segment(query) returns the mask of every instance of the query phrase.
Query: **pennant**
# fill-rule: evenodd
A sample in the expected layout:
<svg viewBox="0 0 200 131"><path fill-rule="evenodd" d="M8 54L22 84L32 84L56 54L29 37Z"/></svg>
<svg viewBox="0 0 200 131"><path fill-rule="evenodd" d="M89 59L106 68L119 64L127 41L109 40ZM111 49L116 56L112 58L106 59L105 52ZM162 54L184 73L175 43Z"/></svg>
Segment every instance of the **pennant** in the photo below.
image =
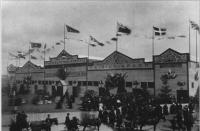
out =
<svg viewBox="0 0 200 131"><path fill-rule="evenodd" d="M67 25L66 24L67 31L73 33L80 33L78 30L71 27Z"/></svg>
<svg viewBox="0 0 200 131"><path fill-rule="evenodd" d="M122 34L117 33L116 36L122 36Z"/></svg>
<svg viewBox="0 0 200 131"><path fill-rule="evenodd" d="M191 27L195 30L197 30L200 34L200 28L198 24L193 21L190 21Z"/></svg>
<svg viewBox="0 0 200 131"><path fill-rule="evenodd" d="M107 44L113 44L109 41L106 41Z"/></svg>
<svg viewBox="0 0 200 131"><path fill-rule="evenodd" d="M93 44L89 44L90 46L95 47L97 45Z"/></svg>
<svg viewBox="0 0 200 131"><path fill-rule="evenodd" d="M161 36L166 35L166 33L167 29L165 28L163 28L153 27L155 37L156 36Z"/></svg>
<svg viewBox="0 0 200 131"><path fill-rule="evenodd" d="M36 61L37 58L35 56L31 55L31 59L35 59Z"/></svg>
<svg viewBox="0 0 200 131"><path fill-rule="evenodd" d="M117 23L117 32L123 33L124 33L128 35L131 33L131 30L127 27L119 23ZM117 34L118 34L119 33L117 33Z"/></svg>
<svg viewBox="0 0 200 131"><path fill-rule="evenodd" d="M31 48L41 48L41 43L35 43L31 42L30 45L31 43Z"/></svg>
<svg viewBox="0 0 200 131"><path fill-rule="evenodd" d="M175 37L186 38L186 36L184 35L179 35Z"/></svg>
<svg viewBox="0 0 200 131"><path fill-rule="evenodd" d="M114 37L112 38L111 39L111 40L116 41L118 40L116 39L118 38Z"/></svg>
<svg viewBox="0 0 200 131"><path fill-rule="evenodd" d="M170 39L175 39L175 37L173 36L171 36L166 38Z"/></svg>
<svg viewBox="0 0 200 131"><path fill-rule="evenodd" d="M103 46L104 46L104 44L100 42L97 42L98 45Z"/></svg>

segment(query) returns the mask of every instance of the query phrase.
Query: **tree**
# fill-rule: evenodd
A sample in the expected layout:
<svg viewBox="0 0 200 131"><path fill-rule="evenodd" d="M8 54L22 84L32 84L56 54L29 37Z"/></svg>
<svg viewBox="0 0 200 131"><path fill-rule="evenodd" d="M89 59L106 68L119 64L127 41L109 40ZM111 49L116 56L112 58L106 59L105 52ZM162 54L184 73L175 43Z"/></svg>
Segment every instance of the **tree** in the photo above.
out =
<svg viewBox="0 0 200 131"><path fill-rule="evenodd" d="M123 73L116 73L114 74L108 74L105 82L106 90L108 91L113 88L117 87L118 88L117 91L118 95L120 93L124 93L126 92L125 85L125 78L127 77L126 73L122 74Z"/></svg>
<svg viewBox="0 0 200 131"><path fill-rule="evenodd" d="M67 68L59 68L57 71L56 76L61 80L65 80L69 74L66 69Z"/></svg>
<svg viewBox="0 0 200 131"><path fill-rule="evenodd" d="M162 84L163 84L160 90L159 98L160 97L162 101L162 102L167 103L165 102L169 102L170 98L171 93L170 95L171 90L168 84L168 80L169 80L167 75L166 74L161 76Z"/></svg>

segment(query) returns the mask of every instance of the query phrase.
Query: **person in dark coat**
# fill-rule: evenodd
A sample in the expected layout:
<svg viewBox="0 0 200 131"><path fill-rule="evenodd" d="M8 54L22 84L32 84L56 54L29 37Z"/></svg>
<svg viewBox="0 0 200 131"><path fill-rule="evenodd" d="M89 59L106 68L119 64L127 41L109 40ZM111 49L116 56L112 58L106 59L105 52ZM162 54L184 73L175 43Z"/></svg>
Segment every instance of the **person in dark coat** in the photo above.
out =
<svg viewBox="0 0 200 131"><path fill-rule="evenodd" d="M47 131L51 131L51 123L50 114L48 114L46 120L45 121L47 125Z"/></svg>
<svg viewBox="0 0 200 131"><path fill-rule="evenodd" d="M116 125L119 129L121 127L122 123L122 115L119 109L117 109L116 112L116 119L117 125Z"/></svg>
<svg viewBox="0 0 200 131"><path fill-rule="evenodd" d="M72 129L76 131L78 128L78 119L75 117L73 117L71 121L71 129Z"/></svg>
<svg viewBox="0 0 200 131"><path fill-rule="evenodd" d="M184 123L185 127L186 125L187 131L191 131L192 125L193 127L193 121L194 123L193 118L191 111L190 113L187 106L185 106L183 111Z"/></svg>
<svg viewBox="0 0 200 131"><path fill-rule="evenodd" d="M65 119L65 125L69 131L70 120L70 116L69 118L70 114L68 112L67 115Z"/></svg>
<svg viewBox="0 0 200 131"><path fill-rule="evenodd" d="M176 117L177 117L177 122L179 130L182 129L183 129L183 121L182 114L182 110L178 110Z"/></svg>
<svg viewBox="0 0 200 131"><path fill-rule="evenodd" d="M114 107L112 107L112 109L109 113L109 124L112 126L110 127L114 127L115 120L116 118L114 110Z"/></svg>
<svg viewBox="0 0 200 131"><path fill-rule="evenodd" d="M103 120L102 118L103 121L102 122L106 124L107 124L108 113L106 109L103 111Z"/></svg>
<svg viewBox="0 0 200 131"><path fill-rule="evenodd" d="M169 111L168 113L168 107L166 103L163 107L163 113L164 115L168 115Z"/></svg>

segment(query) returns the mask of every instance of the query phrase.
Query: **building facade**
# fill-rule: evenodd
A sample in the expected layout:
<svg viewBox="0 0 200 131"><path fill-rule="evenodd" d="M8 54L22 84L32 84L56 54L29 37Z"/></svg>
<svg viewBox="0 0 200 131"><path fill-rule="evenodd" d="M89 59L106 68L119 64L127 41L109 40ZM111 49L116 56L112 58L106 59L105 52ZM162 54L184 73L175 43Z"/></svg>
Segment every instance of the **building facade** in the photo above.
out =
<svg viewBox="0 0 200 131"><path fill-rule="evenodd" d="M146 88L152 96L153 95L158 96L163 85L162 81L161 79L162 75L170 75L174 78L168 80L168 86L172 89L171 94L176 97L194 96L200 84L199 79L200 68L199 67L199 63L192 62L188 53L180 53L172 49L168 49L159 55L154 55L154 62L145 62L144 58L133 59L117 51L115 51L101 61L97 60L89 60L86 58L80 58L76 55L72 55L63 50L61 52L58 56L54 58L50 58L49 61L45 61L45 65L44 68L36 65L29 61L22 67L16 69L15 74L15 78L17 85L18 89L23 82L29 77L31 78L29 86L31 93L35 93L35 87L42 89L44 88L44 83L48 92L51 94L54 92L52 85L56 86L59 82L59 79L56 74L61 67L66 70L67 76L65 80L64 80L67 84L66 89L62 89L64 94L67 89L71 94L78 95L82 95L88 89L94 90L99 92L99 87L103 87L107 76L107 74L122 73L122 74L126 73L126 82L125 86L127 91L131 91L135 88ZM135 86L134 82L138 81L139 85ZM113 89L113 94L115 91Z"/></svg>

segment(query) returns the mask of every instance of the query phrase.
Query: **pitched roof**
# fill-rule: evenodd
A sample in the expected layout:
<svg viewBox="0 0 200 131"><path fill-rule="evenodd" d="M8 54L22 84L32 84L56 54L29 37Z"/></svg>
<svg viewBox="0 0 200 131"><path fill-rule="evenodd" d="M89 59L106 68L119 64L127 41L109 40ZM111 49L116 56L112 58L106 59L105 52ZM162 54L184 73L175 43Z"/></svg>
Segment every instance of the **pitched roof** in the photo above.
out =
<svg viewBox="0 0 200 131"><path fill-rule="evenodd" d="M129 63L140 62L144 62L144 58L134 59L133 59L128 56L121 53L117 51L115 51L112 53L103 60L95 63L108 64L120 64Z"/></svg>
<svg viewBox="0 0 200 131"><path fill-rule="evenodd" d="M62 57L71 57L72 55L67 52L67 51L63 49L59 54L57 57L57 58Z"/></svg>

